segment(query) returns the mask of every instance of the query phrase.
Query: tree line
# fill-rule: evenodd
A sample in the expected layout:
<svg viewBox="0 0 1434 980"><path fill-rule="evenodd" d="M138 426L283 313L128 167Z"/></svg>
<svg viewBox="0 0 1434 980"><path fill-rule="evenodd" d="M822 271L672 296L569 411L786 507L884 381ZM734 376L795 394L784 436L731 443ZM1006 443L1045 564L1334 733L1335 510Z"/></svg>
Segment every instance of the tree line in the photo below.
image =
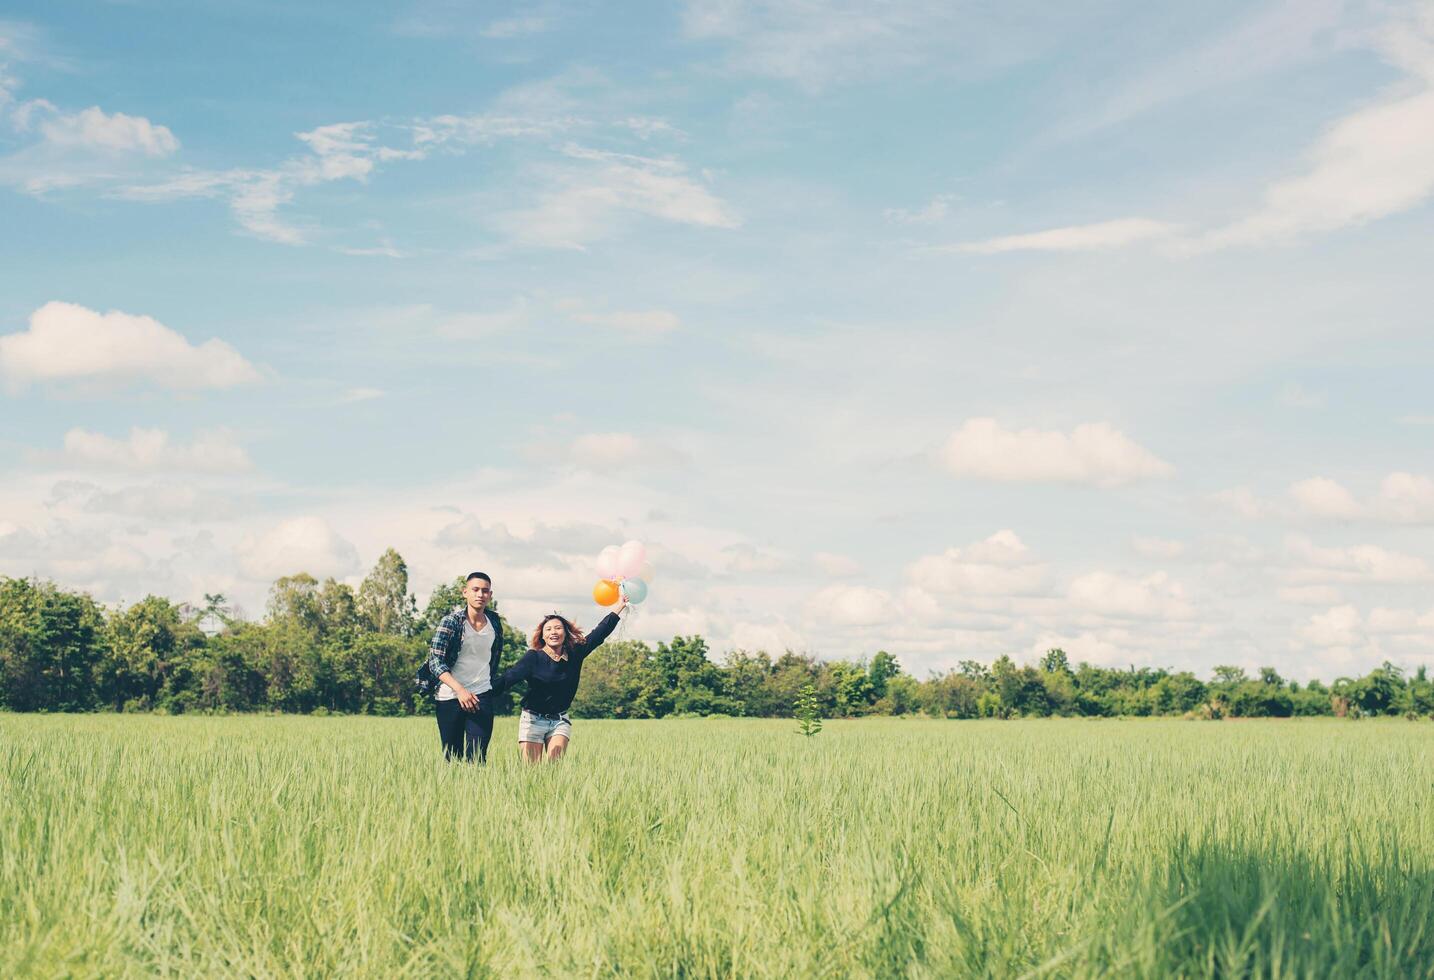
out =
<svg viewBox="0 0 1434 980"><path fill-rule="evenodd" d="M222 595L207 595L201 606L151 595L127 607L106 609L86 594L34 579L0 577L0 709L16 711L154 711L172 713L278 712L401 715L429 710L413 690L412 677L440 618L461 603L461 579L436 588L424 610L418 610L402 557L390 548L358 588L300 573L274 581L263 618L255 623L237 616ZM1113 668L1071 663L1063 650L1050 649L1038 664L1019 666L1007 655L987 664L963 659L957 668L920 679L906 673L893 655L880 649L861 661L822 660L808 654L733 650L714 661L703 637L692 634L654 645L632 640L609 641L587 662L573 712L583 717L654 718L676 715L789 717L806 688L825 717L923 714L954 719L1050 716L1181 716L1205 718L1404 715L1434 717L1434 686L1423 667L1410 675L1388 662L1364 676L1301 684L1286 680L1270 667L1251 677L1239 666L1218 666L1208 682L1189 672L1147 667ZM505 621L501 664L512 664L527 648L526 636ZM510 698L498 710L513 711Z"/></svg>

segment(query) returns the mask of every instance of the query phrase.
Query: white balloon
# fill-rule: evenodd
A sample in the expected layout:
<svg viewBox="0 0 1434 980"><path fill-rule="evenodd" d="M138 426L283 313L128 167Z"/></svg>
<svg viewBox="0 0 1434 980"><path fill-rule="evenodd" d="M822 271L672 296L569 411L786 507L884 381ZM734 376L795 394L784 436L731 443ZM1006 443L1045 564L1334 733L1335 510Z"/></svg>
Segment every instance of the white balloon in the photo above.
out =
<svg viewBox="0 0 1434 980"><path fill-rule="evenodd" d="M638 573L635 577L640 579L647 583L651 583L655 575L655 571L654 567L650 561L644 561Z"/></svg>
<svg viewBox="0 0 1434 980"><path fill-rule="evenodd" d="M604 548L597 559L597 570L599 578L609 580L616 580L622 577L620 570L621 551L618 546L611 545Z"/></svg>
<svg viewBox="0 0 1434 980"><path fill-rule="evenodd" d="M620 549L618 561L618 573L624 578L633 578L640 577L639 574L646 559L644 546L636 540L625 543Z"/></svg>

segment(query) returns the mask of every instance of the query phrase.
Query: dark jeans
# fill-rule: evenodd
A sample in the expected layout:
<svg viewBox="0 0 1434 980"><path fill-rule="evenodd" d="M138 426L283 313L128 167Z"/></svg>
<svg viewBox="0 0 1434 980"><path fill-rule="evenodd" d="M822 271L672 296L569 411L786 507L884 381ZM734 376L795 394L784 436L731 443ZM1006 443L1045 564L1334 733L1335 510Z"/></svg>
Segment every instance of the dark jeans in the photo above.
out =
<svg viewBox="0 0 1434 980"><path fill-rule="evenodd" d="M464 712L457 699L435 701L437 722L445 758L450 760L456 757L469 761L484 762L493 730L494 720L491 704L481 695L476 712Z"/></svg>

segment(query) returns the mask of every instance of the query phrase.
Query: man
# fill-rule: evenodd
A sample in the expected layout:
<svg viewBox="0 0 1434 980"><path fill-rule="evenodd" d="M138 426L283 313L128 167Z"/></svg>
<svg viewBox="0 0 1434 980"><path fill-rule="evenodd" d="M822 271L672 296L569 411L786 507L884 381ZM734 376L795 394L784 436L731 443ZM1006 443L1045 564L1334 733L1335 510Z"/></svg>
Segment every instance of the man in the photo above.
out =
<svg viewBox="0 0 1434 980"><path fill-rule="evenodd" d="M497 614L487 608L493 594L491 578L485 572L472 572L467 576L463 590L465 605L456 608L441 620L430 643L428 659L419 677L420 688L425 686L425 672L430 686L436 681L435 702L436 717L445 758L460 757L466 761L484 762L493 729L492 679L496 676L502 648L502 624Z"/></svg>

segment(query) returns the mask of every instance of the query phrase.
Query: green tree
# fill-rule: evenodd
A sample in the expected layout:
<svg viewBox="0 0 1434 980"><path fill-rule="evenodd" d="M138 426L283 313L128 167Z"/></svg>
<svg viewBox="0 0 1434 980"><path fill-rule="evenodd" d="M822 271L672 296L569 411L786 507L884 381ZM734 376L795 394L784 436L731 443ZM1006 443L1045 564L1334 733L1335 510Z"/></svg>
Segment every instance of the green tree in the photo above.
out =
<svg viewBox="0 0 1434 980"><path fill-rule="evenodd" d="M88 595L62 591L49 582L8 578L0 579L0 706L17 711L79 711L91 709L97 701L93 683L93 666L99 655L104 623L100 609Z"/></svg>
<svg viewBox="0 0 1434 980"><path fill-rule="evenodd" d="M671 712L673 702L666 677L658 670L652 649L640 641L609 641L585 661L581 684L573 703L573 712L581 717L656 718Z"/></svg>
<svg viewBox="0 0 1434 980"><path fill-rule="evenodd" d="M1245 670L1241 667L1229 665L1220 665L1215 667L1213 672L1216 684L1225 687L1232 687L1245 681L1247 677Z"/></svg>
<svg viewBox="0 0 1434 980"><path fill-rule="evenodd" d="M431 636L442 619L456 608L466 604L462 593L466 581L461 576L451 582L434 587L417 627L418 633L426 639Z"/></svg>
<svg viewBox="0 0 1434 980"><path fill-rule="evenodd" d="M715 663L708 659L706 642L701 636L674 636L670 642L659 644L654 655L655 667L665 680L671 693L671 710L683 714L737 714L737 704L725 693L722 673Z"/></svg>
<svg viewBox="0 0 1434 980"><path fill-rule="evenodd" d="M868 669L868 680L873 698L878 700L886 696L890 680L901 675L901 667L896 657L881 649L873 657Z"/></svg>
<svg viewBox="0 0 1434 980"><path fill-rule="evenodd" d="M320 634L326 636L341 635L350 640L365 625L360 615L357 597L351 587L332 578L327 578L315 596L318 613Z"/></svg>
<svg viewBox="0 0 1434 980"><path fill-rule="evenodd" d="M979 700L986 691L984 685L964 671L950 671L944 674L934 676L922 685L919 697L922 710L933 716L952 718L980 718Z"/></svg>
<svg viewBox="0 0 1434 980"><path fill-rule="evenodd" d="M271 587L266 612L266 619L272 624L287 624L296 626L316 635L322 631L324 620L324 613L320 606L318 581L310 574L302 573L278 578Z"/></svg>
<svg viewBox="0 0 1434 980"><path fill-rule="evenodd" d="M1041 669L1048 673L1071 673L1068 657L1062 649L1052 648L1047 651L1041 662Z"/></svg>
<svg viewBox="0 0 1434 980"><path fill-rule="evenodd" d="M381 555L373 569L360 585L358 592L359 612L372 629L380 633L406 637L413 635L417 625L417 607L415 597L409 593L409 578L406 564L397 551L390 547Z"/></svg>
<svg viewBox="0 0 1434 980"><path fill-rule="evenodd" d="M181 614L181 609L166 599L152 595L109 617L104 633L105 642L93 668L97 698L114 710L150 710L158 705L175 672L193 651L204 645L204 637L195 620L186 620Z"/></svg>

